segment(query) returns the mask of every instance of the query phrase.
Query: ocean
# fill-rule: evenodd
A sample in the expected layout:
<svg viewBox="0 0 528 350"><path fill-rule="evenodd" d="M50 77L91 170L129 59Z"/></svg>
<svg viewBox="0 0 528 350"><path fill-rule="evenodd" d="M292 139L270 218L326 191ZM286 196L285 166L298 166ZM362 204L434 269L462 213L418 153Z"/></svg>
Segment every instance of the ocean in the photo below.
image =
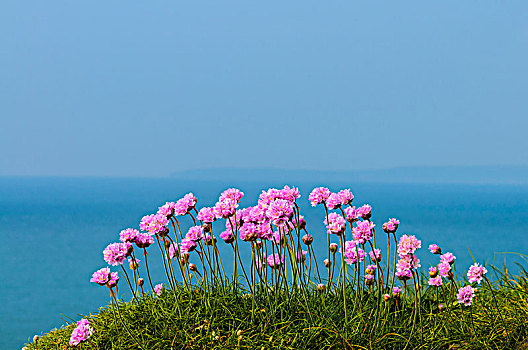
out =
<svg viewBox="0 0 528 350"><path fill-rule="evenodd" d="M106 265L101 252L107 244L117 241L119 232L126 227L138 228L141 217L154 212L167 201L177 200L186 193L192 192L199 198L197 207L213 205L222 191L229 187L236 187L245 192L241 207L255 204L259 193L271 186L283 187L284 183L265 183L247 182L229 183L218 181L184 181L172 179L104 178L0 178L0 229L2 240L0 247L0 275L3 280L0 307L0 349L20 349L30 338L94 312L109 301L107 289L89 282L92 272ZM424 270L438 258L428 252L427 247L431 242L456 255L460 277L473 261L470 250L477 262L493 263L498 266L506 265L514 272L516 261L528 266L521 256L510 253L528 254L528 242L526 228L528 220L528 186L506 185L406 184L358 183L321 183L289 183L300 188L302 196L298 202L307 221L307 229L312 233L319 260L324 259L326 236L323 224L324 212L321 207L311 208L307 196L315 186L326 186L333 190L350 188L355 195L354 204L371 203L379 242L386 242L380 225L392 216L402 221L397 234L413 234L422 240L422 248L418 253ZM165 283L158 247L151 247L149 257L154 283ZM224 264L229 265L229 249L223 249ZM214 228L217 236L224 225L216 222ZM186 217L183 221L187 228L192 222Z"/></svg>

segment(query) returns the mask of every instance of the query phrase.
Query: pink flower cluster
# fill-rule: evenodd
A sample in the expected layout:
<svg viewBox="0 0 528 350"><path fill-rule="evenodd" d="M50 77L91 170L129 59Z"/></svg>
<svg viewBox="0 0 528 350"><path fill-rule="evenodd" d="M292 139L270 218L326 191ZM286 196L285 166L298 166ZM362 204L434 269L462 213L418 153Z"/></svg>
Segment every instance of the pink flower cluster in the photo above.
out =
<svg viewBox="0 0 528 350"><path fill-rule="evenodd" d="M77 322L76 327L73 331L71 335L69 344L72 346L76 346L82 342L87 340L93 335L94 331L92 327L90 326L90 322L84 318Z"/></svg>
<svg viewBox="0 0 528 350"><path fill-rule="evenodd" d="M311 203L311 205L315 207L316 205L326 203L331 194L331 192L328 188L322 187L318 187L313 189L309 196L309 200Z"/></svg>
<svg viewBox="0 0 528 350"><path fill-rule="evenodd" d="M354 222L358 220L360 217L360 216L357 210L354 206L350 206L345 209L346 220L350 222Z"/></svg>
<svg viewBox="0 0 528 350"><path fill-rule="evenodd" d="M351 204L355 196L351 193L350 189L345 189L343 190L342 190L337 193L331 193L328 197L326 201L327 204L329 209L337 209L343 206Z"/></svg>
<svg viewBox="0 0 528 350"><path fill-rule="evenodd" d="M324 221L325 226L326 225L328 234L333 234L340 235L345 232L346 226L346 222L344 218L340 215L336 213L330 213L328 216L328 222L326 218Z"/></svg>
<svg viewBox="0 0 528 350"><path fill-rule="evenodd" d="M421 266L420 261L414 254L417 249L421 248L421 241L417 239L414 235L403 235L400 239L398 243L398 247L397 251L400 258L396 266L396 271L395 275L401 280L409 280L412 276L412 270L417 268Z"/></svg>
<svg viewBox="0 0 528 350"><path fill-rule="evenodd" d="M98 284L104 286L109 281L111 277L111 273L110 268L106 267L98 270L94 272L90 281Z"/></svg>
<svg viewBox="0 0 528 350"><path fill-rule="evenodd" d="M159 296L161 296L163 289L163 284L157 284L154 288L154 292Z"/></svg>
<svg viewBox="0 0 528 350"><path fill-rule="evenodd" d="M195 208L197 202L197 198L191 193L187 193L189 194L184 195L184 197L180 199L175 203L174 210L174 215L177 216L182 216L188 214L191 210Z"/></svg>
<svg viewBox="0 0 528 350"><path fill-rule="evenodd" d="M133 251L133 247L131 243L126 242L124 243L113 243L108 245L103 251L104 260L110 265L114 266L122 264L124 260L130 256Z"/></svg>
<svg viewBox="0 0 528 350"><path fill-rule="evenodd" d="M357 245L354 241L346 241L345 244L345 250L344 252L345 260L349 265L357 263L355 262L363 262L366 255L365 251L358 246Z"/></svg>
<svg viewBox="0 0 528 350"><path fill-rule="evenodd" d="M197 219L200 220L205 223L213 223L216 219L215 211L213 207L205 207L201 208L197 216Z"/></svg>
<svg viewBox="0 0 528 350"><path fill-rule="evenodd" d="M371 239L372 239L372 230L375 226L375 224L370 221L358 221L355 228L354 226L352 230L353 232L353 240L360 244L364 244Z"/></svg>
<svg viewBox="0 0 528 350"><path fill-rule="evenodd" d="M387 233L395 233L399 225L400 221L394 218L390 218L389 221L383 224L382 229Z"/></svg>
<svg viewBox="0 0 528 350"><path fill-rule="evenodd" d="M368 204L366 204L356 209L358 216L364 219L365 220L369 220L372 215L371 208L372 207Z"/></svg>
<svg viewBox="0 0 528 350"><path fill-rule="evenodd" d="M469 271L468 269L467 277L470 283L477 282L479 285L484 276L488 271L487 270L484 266L482 266L477 263L473 264L475 265L470 266Z"/></svg>
<svg viewBox="0 0 528 350"><path fill-rule="evenodd" d="M168 230L167 226L169 223L169 219L167 219L167 216L160 214L150 214L152 215L147 215L143 217L140 223L140 229L147 232L152 235Z"/></svg>
<svg viewBox="0 0 528 350"><path fill-rule="evenodd" d="M175 202L166 202L166 204L158 208L158 212L157 213L158 215L162 215L168 218L172 217L175 214L176 204Z"/></svg>
<svg viewBox="0 0 528 350"><path fill-rule="evenodd" d="M471 306L474 296L475 289L468 285L459 289L457 295L457 299L459 303L463 303L466 306Z"/></svg>
<svg viewBox="0 0 528 350"><path fill-rule="evenodd" d="M270 254L267 258L267 263L270 267L275 269L279 268L282 264L284 260L284 257L277 253L273 254Z"/></svg>

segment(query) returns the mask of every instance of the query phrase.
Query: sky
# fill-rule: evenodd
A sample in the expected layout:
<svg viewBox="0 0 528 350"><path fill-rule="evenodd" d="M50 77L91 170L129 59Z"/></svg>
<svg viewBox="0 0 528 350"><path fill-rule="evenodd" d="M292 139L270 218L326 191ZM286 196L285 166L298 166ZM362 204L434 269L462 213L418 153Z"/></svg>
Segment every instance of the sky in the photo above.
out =
<svg viewBox="0 0 528 350"><path fill-rule="evenodd" d="M392 1L172 1L3 1L0 5L0 176L144 176L163 177L182 170L222 167L340 170L375 169L403 166L528 165L528 107L528 2L524 1Z"/></svg>

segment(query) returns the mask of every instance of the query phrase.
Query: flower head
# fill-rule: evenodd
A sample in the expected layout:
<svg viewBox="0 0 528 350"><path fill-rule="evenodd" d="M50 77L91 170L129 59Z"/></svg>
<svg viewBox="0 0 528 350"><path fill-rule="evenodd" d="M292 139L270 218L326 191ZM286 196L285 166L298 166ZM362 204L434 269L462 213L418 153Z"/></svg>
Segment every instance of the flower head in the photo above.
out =
<svg viewBox="0 0 528 350"><path fill-rule="evenodd" d="M421 241L417 239L414 235L403 235L400 239L398 243L398 247L397 251L400 257L401 257L408 254L412 254L419 248L421 248Z"/></svg>
<svg viewBox="0 0 528 350"><path fill-rule="evenodd" d="M127 228L127 229L121 231L120 234L120 241L123 242L134 242L134 241L136 237L139 233L140 232L136 230L131 228Z"/></svg>
<svg viewBox="0 0 528 350"><path fill-rule="evenodd" d="M107 282L109 287L113 288L113 287L117 286L119 279L119 277L118 272L112 272L110 278L111 279Z"/></svg>
<svg viewBox="0 0 528 350"><path fill-rule="evenodd" d="M372 230L375 226L375 224L369 221L358 221L356 227L353 227L352 232L353 239L358 243L363 244L372 239Z"/></svg>
<svg viewBox="0 0 528 350"><path fill-rule="evenodd" d="M428 280L428 284L431 286L433 286L440 287L442 284L442 280L441 276L435 276L437 277L432 277Z"/></svg>
<svg viewBox="0 0 528 350"><path fill-rule="evenodd" d="M473 264L475 265L470 266L470 267L467 274L468 279L470 283L476 282L480 284L483 277L488 271L487 270L484 266L482 266L477 263Z"/></svg>
<svg viewBox="0 0 528 350"><path fill-rule="evenodd" d="M175 202L166 202L166 204L158 208L158 210L157 214L162 215L168 218L172 217L173 216L175 212L176 204Z"/></svg>
<svg viewBox="0 0 528 350"><path fill-rule="evenodd" d="M215 221L216 219L215 213L213 207L203 207L205 208L201 208L197 216L197 219L202 221L205 223L211 223Z"/></svg>
<svg viewBox="0 0 528 350"><path fill-rule="evenodd" d="M445 277L447 278L451 270L451 266L449 263L445 262L438 264L438 274L439 272L440 276Z"/></svg>
<svg viewBox="0 0 528 350"><path fill-rule="evenodd" d="M277 253L273 254L270 254L267 258L268 267L269 266L272 268L279 268L282 264L284 260L284 256L281 257L281 255Z"/></svg>
<svg viewBox="0 0 528 350"><path fill-rule="evenodd" d="M400 222L396 219L394 218L390 218L389 221L383 224L382 229L387 233L395 233L398 227Z"/></svg>
<svg viewBox="0 0 528 350"><path fill-rule="evenodd" d="M159 214L148 215L143 217L140 223L140 229L148 232L152 235L164 232L167 230L167 226L169 223L169 221L165 215Z"/></svg>
<svg viewBox="0 0 528 350"><path fill-rule="evenodd" d="M446 253L440 256L440 261L443 263L449 263L451 266L455 261L456 257L451 253L449 252Z"/></svg>
<svg viewBox="0 0 528 350"><path fill-rule="evenodd" d="M234 236L232 231L230 230L226 230L221 233L220 232L220 237L225 243L229 244L233 242L234 240Z"/></svg>
<svg viewBox="0 0 528 350"><path fill-rule="evenodd" d="M227 198L223 200L216 203L214 207L214 212L217 218L222 218L226 219L234 215L238 206L238 202L236 200L229 198Z"/></svg>
<svg viewBox="0 0 528 350"><path fill-rule="evenodd" d="M310 200L312 206L315 206L319 204L325 203L331 194L330 190L328 188L322 187L318 187L313 189L309 196L309 202Z"/></svg>
<svg viewBox="0 0 528 350"><path fill-rule="evenodd" d="M372 216L371 207L369 204L366 204L356 209L358 211L358 215L365 220L369 220L371 217Z"/></svg>
<svg viewBox="0 0 528 350"><path fill-rule="evenodd" d="M191 193L187 193L189 194L184 195L184 197L180 199L175 203L174 214L176 216L180 216L185 215L190 212L193 208L195 208L197 202L197 198Z"/></svg>
<svg viewBox="0 0 528 350"><path fill-rule="evenodd" d="M113 243L108 245L103 251L104 259L110 265L114 266L122 264L125 259L132 254L133 248L131 243L125 242L127 243Z"/></svg>
<svg viewBox="0 0 528 350"><path fill-rule="evenodd" d="M379 249L374 249L374 251L370 251L369 254L370 259L373 261L381 261L381 250Z"/></svg>
<svg viewBox="0 0 528 350"><path fill-rule="evenodd" d="M203 236L204 238L203 230L201 226L194 226L190 227L186 235L186 239L187 237L188 239L196 242L202 240Z"/></svg>
<svg viewBox="0 0 528 350"><path fill-rule="evenodd" d="M428 248L429 249L431 253L436 254L441 254L441 249L438 245L434 244L430 244Z"/></svg>
<svg viewBox="0 0 528 350"><path fill-rule="evenodd" d="M134 242L138 248L146 248L150 246L150 245L154 243L154 240L152 236L146 233L141 233L140 231L136 237Z"/></svg>
<svg viewBox="0 0 528 350"><path fill-rule="evenodd" d="M324 222L327 228L327 233L330 234L334 234L338 235L342 234L345 230L346 228L346 222L344 218L340 215L336 213L330 213L328 216L328 220L325 219Z"/></svg>
<svg viewBox="0 0 528 350"><path fill-rule="evenodd" d="M357 210L354 206L350 206L345 209L345 212L347 221L352 222L356 221L358 220L360 216Z"/></svg>
<svg viewBox="0 0 528 350"><path fill-rule="evenodd" d="M226 199L230 199L235 201L238 202L243 198L244 194L244 193L239 190L235 188L230 188L222 192L219 198L219 201L222 201Z"/></svg>
<svg viewBox="0 0 528 350"><path fill-rule="evenodd" d="M90 322L89 321L85 319L81 319L81 320L77 322L76 328L73 331L71 335L69 344L72 346L76 346L82 342L88 340L90 337L94 332L93 328L90 326Z"/></svg>
<svg viewBox="0 0 528 350"><path fill-rule="evenodd" d="M163 284L161 283L159 284L157 284L154 288L154 292L159 296L161 296L163 289Z"/></svg>
<svg viewBox="0 0 528 350"><path fill-rule="evenodd" d="M110 280L111 276L110 268L106 267L98 270L94 272L90 281L96 283L100 285L104 285Z"/></svg>
<svg viewBox="0 0 528 350"><path fill-rule="evenodd" d="M283 226L292 218L293 214L293 208L291 202L283 199L276 199L270 203L266 212L266 216L277 226Z"/></svg>
<svg viewBox="0 0 528 350"><path fill-rule="evenodd" d="M362 262L367 254L353 241L346 241L345 244L345 250L344 252L345 260L349 265L354 264L359 261L360 262Z"/></svg>
<svg viewBox="0 0 528 350"><path fill-rule="evenodd" d="M459 289L457 295L457 300L460 302L458 303L462 303L466 306L470 306L474 297L474 295L475 289L468 285Z"/></svg>

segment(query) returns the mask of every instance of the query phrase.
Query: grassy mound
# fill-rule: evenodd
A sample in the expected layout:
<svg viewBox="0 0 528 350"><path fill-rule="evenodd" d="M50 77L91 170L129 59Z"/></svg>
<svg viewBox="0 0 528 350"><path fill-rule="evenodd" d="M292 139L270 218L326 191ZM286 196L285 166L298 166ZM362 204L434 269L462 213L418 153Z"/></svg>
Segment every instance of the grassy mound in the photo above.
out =
<svg viewBox="0 0 528 350"><path fill-rule="evenodd" d="M288 289L268 291L259 288L252 296L240 285L235 288L217 283L206 289L195 288L192 292L179 285L175 290L165 290L161 296L153 294L144 295L139 301L121 302L100 309L99 313L88 317L95 332L91 338L77 347L83 349L269 349L489 349L525 349L528 332L528 275L524 269L519 276L512 277L502 273L492 288L480 288L471 307L465 307L453 298L440 310L435 289L422 284L422 294L416 302L414 292L410 289L398 298L392 297L387 301L380 300L378 295L367 291L357 294L350 288L346 295L347 314L346 318L342 293ZM38 341L38 349L70 349L69 339L75 325L71 324L42 336ZM26 344L26 349L36 349L35 344Z"/></svg>

